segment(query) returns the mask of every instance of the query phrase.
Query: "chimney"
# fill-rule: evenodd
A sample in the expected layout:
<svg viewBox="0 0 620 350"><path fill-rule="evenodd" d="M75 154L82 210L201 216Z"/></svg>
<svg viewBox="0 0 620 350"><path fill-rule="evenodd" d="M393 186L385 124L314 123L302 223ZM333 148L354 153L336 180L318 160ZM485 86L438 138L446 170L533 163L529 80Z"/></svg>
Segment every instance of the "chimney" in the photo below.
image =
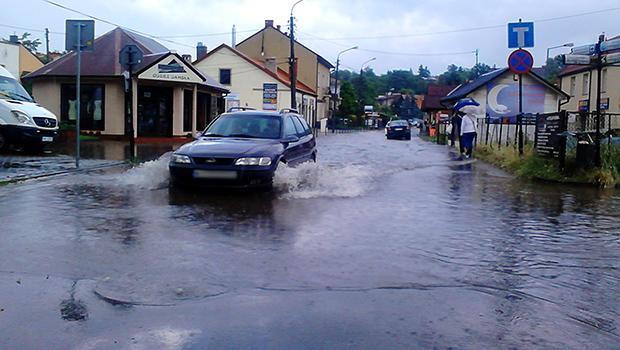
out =
<svg viewBox="0 0 620 350"><path fill-rule="evenodd" d="M19 43L19 39L17 35L10 35L9 40L12 43L17 44Z"/></svg>
<svg viewBox="0 0 620 350"><path fill-rule="evenodd" d="M276 58L274 57L267 57L265 60L265 64L267 69L274 73L277 73L277 69Z"/></svg>
<svg viewBox="0 0 620 350"><path fill-rule="evenodd" d="M202 42L198 42L196 48L196 58L197 60L201 60L203 58L207 55L207 48Z"/></svg>
<svg viewBox="0 0 620 350"><path fill-rule="evenodd" d="M274 20L265 20L265 28L272 27L273 27L274 23Z"/></svg>
<svg viewBox="0 0 620 350"><path fill-rule="evenodd" d="M192 56L189 54L186 54L182 55L183 60L187 62L191 63L192 59Z"/></svg>
<svg viewBox="0 0 620 350"><path fill-rule="evenodd" d="M277 25L276 28L278 31L281 31L281 25Z"/></svg>

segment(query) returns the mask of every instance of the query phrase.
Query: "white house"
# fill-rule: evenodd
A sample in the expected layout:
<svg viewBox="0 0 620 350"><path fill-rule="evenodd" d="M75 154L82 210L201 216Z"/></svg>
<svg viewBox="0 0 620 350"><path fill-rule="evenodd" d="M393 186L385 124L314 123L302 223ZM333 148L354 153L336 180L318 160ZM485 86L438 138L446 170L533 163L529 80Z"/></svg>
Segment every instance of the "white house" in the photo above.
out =
<svg viewBox="0 0 620 350"><path fill-rule="evenodd" d="M441 103L446 106L450 106L462 98L472 98L480 104L478 119L478 131L479 139L486 134L486 126L489 121L489 140L493 139L497 140L502 128L502 140L509 141L514 138L515 130L515 125L502 125L506 124L514 124L519 111L519 79L507 68L494 70L481 76L474 80L460 85L453 90L446 96L441 99ZM559 111L561 102L569 101L569 96L560 89L542 77L534 71L523 75L523 109L523 113L550 113ZM533 128L528 136L533 139Z"/></svg>
<svg viewBox="0 0 620 350"><path fill-rule="evenodd" d="M291 100L290 79L288 73L278 67L278 63L275 58L266 58L262 61L254 59L227 45L222 44L193 63L196 68L207 75L215 77L219 83L231 91L226 98L227 109L234 106L249 107L259 110L272 110L276 111L285 108L289 108ZM301 113L310 124L316 114L316 91L297 80L297 102L301 101Z"/></svg>

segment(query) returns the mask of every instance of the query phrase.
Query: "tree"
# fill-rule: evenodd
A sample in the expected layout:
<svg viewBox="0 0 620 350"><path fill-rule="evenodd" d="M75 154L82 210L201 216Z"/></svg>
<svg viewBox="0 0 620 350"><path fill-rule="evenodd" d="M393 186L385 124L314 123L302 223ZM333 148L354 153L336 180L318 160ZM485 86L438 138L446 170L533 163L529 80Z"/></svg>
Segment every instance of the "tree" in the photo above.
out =
<svg viewBox="0 0 620 350"><path fill-rule="evenodd" d="M562 56L559 55L549 59L543 67L545 76L545 78L554 84L558 84L558 76L561 71L564 67Z"/></svg>
<svg viewBox="0 0 620 350"><path fill-rule="evenodd" d="M429 78L431 77L431 73L427 66L420 65L418 68L418 76L421 78Z"/></svg>
<svg viewBox="0 0 620 350"><path fill-rule="evenodd" d="M442 73L439 77L439 83L443 85L456 85L461 84L467 80L470 73L462 67L452 64L448 66L448 67L446 72Z"/></svg>
<svg viewBox="0 0 620 350"><path fill-rule="evenodd" d="M472 80L477 78L482 75L491 71L492 71L492 69L489 65L482 63L478 63L470 70L469 79Z"/></svg>
<svg viewBox="0 0 620 350"><path fill-rule="evenodd" d="M340 85L340 97L341 99L338 111L340 116L344 116L355 115L358 109L357 97L355 91L350 81L344 80Z"/></svg>
<svg viewBox="0 0 620 350"><path fill-rule="evenodd" d="M31 37L31 33L25 32L24 32L21 37L18 38L18 40L23 46L29 50L34 53L41 44L41 43L40 39L31 40L27 38ZM8 41L7 39L3 38L4 41Z"/></svg>

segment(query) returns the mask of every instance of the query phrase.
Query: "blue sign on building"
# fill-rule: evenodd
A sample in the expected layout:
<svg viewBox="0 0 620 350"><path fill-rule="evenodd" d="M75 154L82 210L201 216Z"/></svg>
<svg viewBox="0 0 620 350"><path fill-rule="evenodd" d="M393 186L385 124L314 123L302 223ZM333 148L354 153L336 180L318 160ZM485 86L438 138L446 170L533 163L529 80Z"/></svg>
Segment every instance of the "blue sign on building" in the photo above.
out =
<svg viewBox="0 0 620 350"><path fill-rule="evenodd" d="M516 23L508 23L508 44L509 48L519 48L534 47L534 22L518 22Z"/></svg>

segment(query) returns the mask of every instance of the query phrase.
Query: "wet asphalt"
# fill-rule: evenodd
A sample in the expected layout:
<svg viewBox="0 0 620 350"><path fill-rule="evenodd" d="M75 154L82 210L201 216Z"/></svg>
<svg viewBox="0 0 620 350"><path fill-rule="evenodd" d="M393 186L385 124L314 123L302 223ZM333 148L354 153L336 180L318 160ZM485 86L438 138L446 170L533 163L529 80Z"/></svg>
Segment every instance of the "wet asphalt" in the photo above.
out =
<svg viewBox="0 0 620 350"><path fill-rule="evenodd" d="M168 187L165 156L132 169L115 168L2 186L0 192L0 349L12 349L442 349L620 349L620 301L618 290L620 275L620 196L615 192L522 181L481 162L458 161L446 147L427 143L415 137L412 141L386 141L381 131L330 136L319 138L319 163L278 170L274 193L212 193Z"/></svg>

